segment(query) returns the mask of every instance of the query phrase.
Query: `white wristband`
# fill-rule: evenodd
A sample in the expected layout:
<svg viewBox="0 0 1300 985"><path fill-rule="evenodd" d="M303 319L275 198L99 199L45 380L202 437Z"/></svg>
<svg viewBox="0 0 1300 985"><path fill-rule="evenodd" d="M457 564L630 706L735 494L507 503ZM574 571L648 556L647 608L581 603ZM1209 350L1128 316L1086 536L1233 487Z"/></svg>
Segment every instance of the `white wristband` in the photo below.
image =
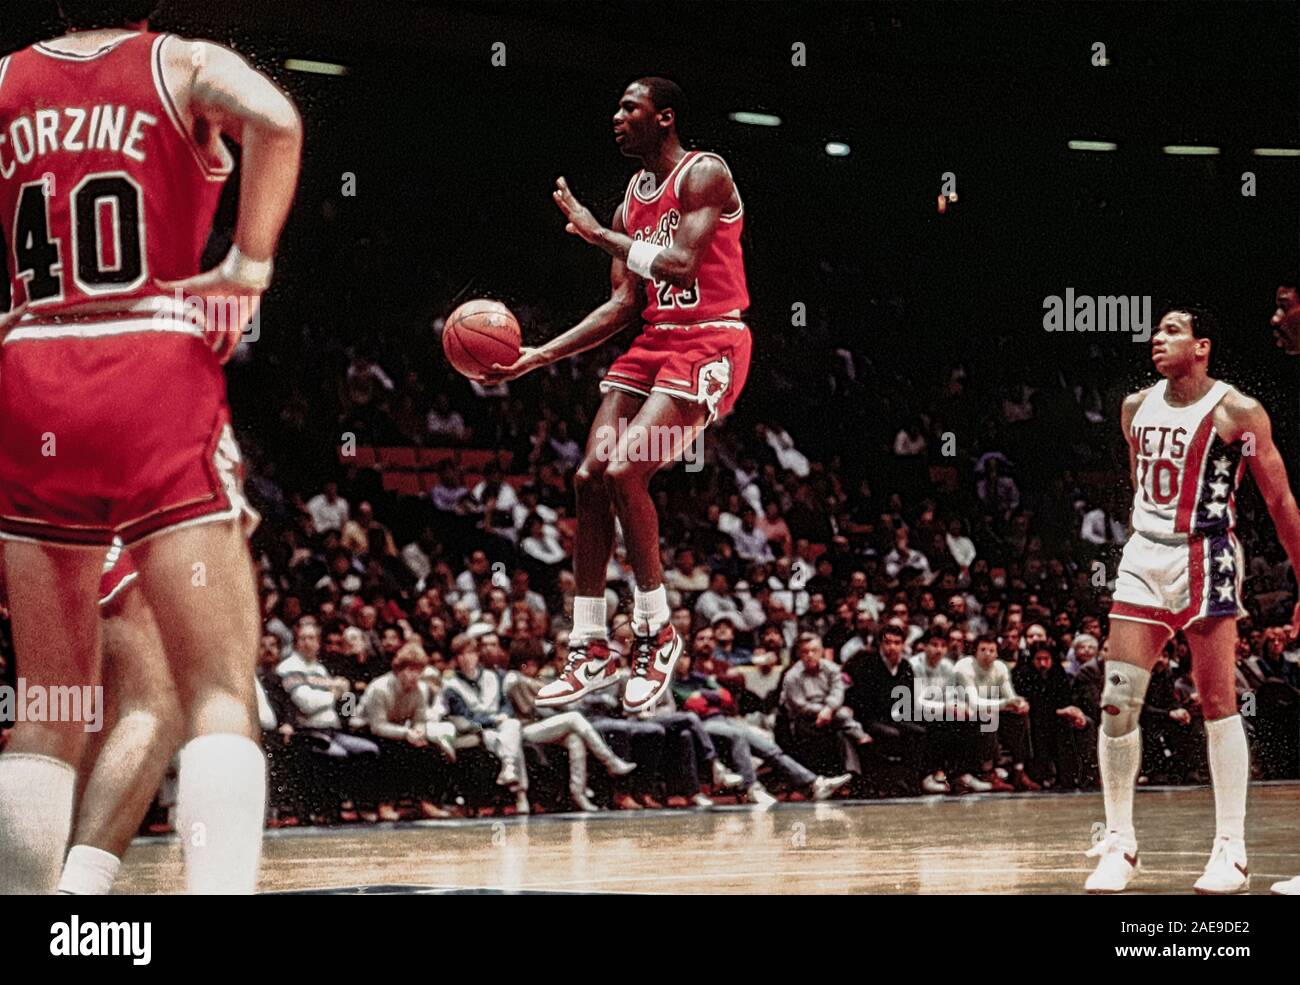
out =
<svg viewBox="0 0 1300 985"><path fill-rule="evenodd" d="M651 267L654 260L665 247L652 244L643 240L635 240L628 251L627 266L631 271L644 278L652 278Z"/></svg>
<svg viewBox="0 0 1300 985"><path fill-rule="evenodd" d="M255 261L242 254L237 245L233 245L220 267L221 273L227 280L253 290L264 291L270 286L273 269L273 260Z"/></svg>

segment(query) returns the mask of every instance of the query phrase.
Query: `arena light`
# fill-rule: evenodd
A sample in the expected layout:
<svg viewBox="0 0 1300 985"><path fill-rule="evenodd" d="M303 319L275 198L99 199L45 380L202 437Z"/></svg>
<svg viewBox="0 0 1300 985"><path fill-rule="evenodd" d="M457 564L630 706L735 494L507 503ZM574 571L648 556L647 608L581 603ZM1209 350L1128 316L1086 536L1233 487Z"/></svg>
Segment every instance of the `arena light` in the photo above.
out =
<svg viewBox="0 0 1300 985"><path fill-rule="evenodd" d="M1221 151L1220 147L1204 145L1165 145L1162 149L1163 153L1174 156L1218 156Z"/></svg>
<svg viewBox="0 0 1300 985"><path fill-rule="evenodd" d="M1263 147L1251 149L1252 155L1260 157L1288 157L1293 158L1300 157L1300 148L1284 148Z"/></svg>
<svg viewBox="0 0 1300 985"><path fill-rule="evenodd" d="M1069 140L1067 145L1070 150L1092 152L1108 152L1117 150L1117 143L1108 141L1086 140Z"/></svg>
<svg viewBox="0 0 1300 985"><path fill-rule="evenodd" d="M284 67L289 70L313 74L336 76L343 76L349 74L349 68L343 65L306 59L290 58L284 62Z"/></svg>
<svg viewBox="0 0 1300 985"><path fill-rule="evenodd" d="M825 152L828 156L837 157L844 157L849 156L851 149L848 144L836 141L832 141L825 144Z"/></svg>
<svg viewBox="0 0 1300 985"><path fill-rule="evenodd" d="M782 121L777 115L748 111L736 111L729 114L729 119L734 122L749 125L773 127L780 126Z"/></svg>

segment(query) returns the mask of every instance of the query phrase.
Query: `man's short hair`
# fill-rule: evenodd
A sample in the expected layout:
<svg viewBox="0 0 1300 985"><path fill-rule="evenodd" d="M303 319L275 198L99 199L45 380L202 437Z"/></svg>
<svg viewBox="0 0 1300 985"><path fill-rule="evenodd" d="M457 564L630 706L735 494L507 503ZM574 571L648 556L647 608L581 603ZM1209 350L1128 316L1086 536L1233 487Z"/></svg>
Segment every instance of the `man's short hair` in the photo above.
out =
<svg viewBox="0 0 1300 985"><path fill-rule="evenodd" d="M1190 319L1193 337L1197 339L1207 339L1211 344L1210 360L1213 360L1219 351L1222 334L1218 319L1210 309L1196 304L1181 304L1171 303L1164 308L1157 323L1167 314L1174 312L1186 313Z"/></svg>
<svg viewBox="0 0 1300 985"><path fill-rule="evenodd" d="M999 645L997 637L990 633L986 633L977 637L975 641L976 648L977 647L982 644L991 644L996 647Z"/></svg>
<svg viewBox="0 0 1300 985"><path fill-rule="evenodd" d="M796 641L796 650L800 649L805 645L811 643L822 645L822 638L819 634L809 631L805 631L798 634Z"/></svg>
<svg viewBox="0 0 1300 985"><path fill-rule="evenodd" d="M928 643L932 641L936 641L947 644L948 640L948 631L942 629L936 626L931 626L922 636L922 643Z"/></svg>
<svg viewBox="0 0 1300 985"><path fill-rule="evenodd" d="M887 624L881 628L879 634L882 641L886 637L896 637L901 641L905 641L906 635L902 628L892 624Z"/></svg>
<svg viewBox="0 0 1300 985"><path fill-rule="evenodd" d="M451 643L450 648L453 656L457 656L471 646L477 644L477 638L467 633L461 633L454 637Z"/></svg>
<svg viewBox="0 0 1300 985"><path fill-rule="evenodd" d="M647 90L652 103L658 111L672 108L674 116L674 125L679 135L683 132L684 126L689 114L689 107L684 93L680 86L671 80L661 77L652 76L636 79L633 84L644 86Z"/></svg>
<svg viewBox="0 0 1300 985"><path fill-rule="evenodd" d="M410 668L418 668L422 670L429 665L429 659L420 643L416 639L408 642L399 649L392 661L391 668L394 673Z"/></svg>

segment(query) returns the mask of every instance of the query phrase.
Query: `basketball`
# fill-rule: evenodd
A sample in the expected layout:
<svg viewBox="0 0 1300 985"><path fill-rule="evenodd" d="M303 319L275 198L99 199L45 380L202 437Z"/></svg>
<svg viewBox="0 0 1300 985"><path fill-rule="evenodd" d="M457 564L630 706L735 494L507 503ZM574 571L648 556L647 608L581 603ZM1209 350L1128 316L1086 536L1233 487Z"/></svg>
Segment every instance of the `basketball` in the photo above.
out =
<svg viewBox="0 0 1300 985"><path fill-rule="evenodd" d="M517 319L507 307L499 302L481 298L467 301L456 308L447 319L442 337L443 350L448 360L457 371L470 379L481 379L495 364L510 365L519 357L521 343L521 333Z"/></svg>

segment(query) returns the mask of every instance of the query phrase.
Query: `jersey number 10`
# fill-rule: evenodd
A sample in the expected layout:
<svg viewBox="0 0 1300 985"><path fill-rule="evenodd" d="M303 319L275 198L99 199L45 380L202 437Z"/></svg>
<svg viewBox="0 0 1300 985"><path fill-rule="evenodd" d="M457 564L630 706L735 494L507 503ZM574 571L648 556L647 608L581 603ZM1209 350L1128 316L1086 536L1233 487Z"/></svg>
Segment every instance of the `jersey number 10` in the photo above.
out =
<svg viewBox="0 0 1300 985"><path fill-rule="evenodd" d="M1179 492L1179 468L1171 461L1164 459L1144 459L1141 464L1140 486L1147 501L1162 506L1167 505L1177 499Z"/></svg>

